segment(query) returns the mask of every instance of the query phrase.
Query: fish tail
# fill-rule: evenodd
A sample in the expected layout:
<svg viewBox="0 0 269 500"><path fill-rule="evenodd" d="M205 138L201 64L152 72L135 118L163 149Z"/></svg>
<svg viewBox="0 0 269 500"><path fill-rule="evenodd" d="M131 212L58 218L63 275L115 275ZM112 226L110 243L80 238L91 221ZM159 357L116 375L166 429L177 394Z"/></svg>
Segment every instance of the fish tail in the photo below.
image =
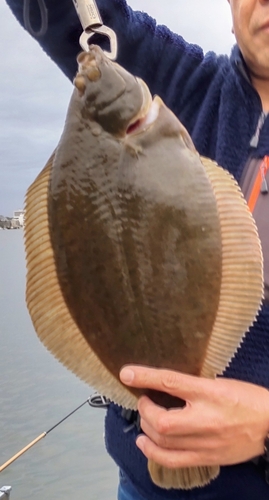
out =
<svg viewBox="0 0 269 500"><path fill-rule="evenodd" d="M171 488L188 490L197 487L201 487L205 486L218 476L220 470L219 466L208 466L187 468L169 469L150 460L148 462L148 468L152 481L158 486L165 489L169 489Z"/></svg>

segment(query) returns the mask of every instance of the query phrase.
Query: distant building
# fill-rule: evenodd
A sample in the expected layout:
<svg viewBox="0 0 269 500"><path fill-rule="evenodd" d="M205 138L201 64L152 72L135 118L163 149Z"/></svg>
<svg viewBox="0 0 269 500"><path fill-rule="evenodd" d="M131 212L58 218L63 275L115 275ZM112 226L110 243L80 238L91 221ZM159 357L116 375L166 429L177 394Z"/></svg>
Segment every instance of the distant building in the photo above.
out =
<svg viewBox="0 0 269 500"><path fill-rule="evenodd" d="M0 215L0 229L10 229L11 227L11 219L4 216Z"/></svg>
<svg viewBox="0 0 269 500"><path fill-rule="evenodd" d="M24 219L25 211L22 209L18 209L13 212L13 216L14 226L15 228L17 224L18 225L22 227L24 226Z"/></svg>
<svg viewBox="0 0 269 500"><path fill-rule="evenodd" d="M19 210L15 210L13 213L13 217L7 217L0 215L0 229L19 229L23 227L24 227L24 219L25 211L21 209Z"/></svg>

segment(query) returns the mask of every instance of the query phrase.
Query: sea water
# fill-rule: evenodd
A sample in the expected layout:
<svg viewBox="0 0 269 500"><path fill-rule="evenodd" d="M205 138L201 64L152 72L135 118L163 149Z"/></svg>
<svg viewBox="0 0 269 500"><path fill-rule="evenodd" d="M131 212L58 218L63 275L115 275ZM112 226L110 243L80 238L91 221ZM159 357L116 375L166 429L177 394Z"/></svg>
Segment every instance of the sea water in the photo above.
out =
<svg viewBox="0 0 269 500"><path fill-rule="evenodd" d="M90 396L93 390L77 378L53 358L37 338L28 313L25 301L25 283L26 271L22 230L0 230L0 416L0 466L39 435L50 428ZM10 500L46 500L50 499L109 500L116 499L118 472L113 462L106 453L103 436L105 410L92 408L87 404L44 438L0 474L0 486L12 485Z"/></svg>

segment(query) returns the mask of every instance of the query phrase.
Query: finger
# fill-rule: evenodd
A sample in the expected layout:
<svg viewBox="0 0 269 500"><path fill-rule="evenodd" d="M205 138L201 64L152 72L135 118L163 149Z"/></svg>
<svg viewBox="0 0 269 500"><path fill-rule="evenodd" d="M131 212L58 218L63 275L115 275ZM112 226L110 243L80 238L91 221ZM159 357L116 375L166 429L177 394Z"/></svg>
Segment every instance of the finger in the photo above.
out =
<svg viewBox="0 0 269 500"><path fill-rule="evenodd" d="M219 440L214 436L201 434L199 435L184 435L180 436L176 435L170 435L160 434L149 424L145 420L141 419L141 427L146 436L159 447L172 450L184 451L185 450L200 451L204 452L206 450L210 451L220 447Z"/></svg>
<svg viewBox="0 0 269 500"><path fill-rule="evenodd" d="M151 425L142 418L140 422L142 430L156 445L169 450L179 450L183 451L185 450L200 451L204 452L206 450L213 451L222 447L223 443L219 437L214 435L201 433L199 434L188 434L179 436L177 435L161 434L154 429Z"/></svg>
<svg viewBox="0 0 269 500"><path fill-rule="evenodd" d="M132 387L152 389L165 392L187 401L190 399L201 398L202 394L207 394L215 388L213 380L197 377L170 370L157 369L147 367L130 365L130 366L123 367L120 373L120 378L123 383Z"/></svg>
<svg viewBox="0 0 269 500"><path fill-rule="evenodd" d="M142 396L138 402L138 409L141 419L151 427L159 434L166 436L198 436L213 437L219 435L220 425L220 419L215 417L213 418L211 413L209 418L203 404L195 403L189 403L183 408L173 408L168 410L155 404L151 399L146 396Z"/></svg>
<svg viewBox="0 0 269 500"><path fill-rule="evenodd" d="M150 459L159 464L171 469L188 467L201 466L219 465L220 458L217 454L191 450L174 450L161 448L154 443L146 436L138 436L136 443L138 447L148 459Z"/></svg>
<svg viewBox="0 0 269 500"><path fill-rule="evenodd" d="M154 403L151 399L146 396L142 396L138 402L138 410L142 420L154 429L157 433L165 435L175 435L179 433L180 418L182 413L185 409L174 409L169 411L165 408L159 406Z"/></svg>
<svg viewBox="0 0 269 500"><path fill-rule="evenodd" d="M198 408L198 412L194 405L190 404L183 408L168 410L155 404L146 396L142 396L138 402L138 410L142 420L155 430L154 431L161 435L168 436L195 436L202 435L206 436L214 434L219 431L217 423L213 425L210 419L202 419Z"/></svg>

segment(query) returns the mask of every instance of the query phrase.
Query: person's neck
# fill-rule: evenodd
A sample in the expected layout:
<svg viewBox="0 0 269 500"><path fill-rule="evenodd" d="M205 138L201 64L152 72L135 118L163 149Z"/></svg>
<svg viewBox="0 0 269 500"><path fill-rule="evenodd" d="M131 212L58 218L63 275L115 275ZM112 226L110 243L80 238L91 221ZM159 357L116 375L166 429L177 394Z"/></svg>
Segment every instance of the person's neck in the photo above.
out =
<svg viewBox="0 0 269 500"><path fill-rule="evenodd" d="M265 113L269 113L269 79L256 78L258 77L252 75L252 78L251 78L254 89L255 88L259 95L262 103L263 110Z"/></svg>

